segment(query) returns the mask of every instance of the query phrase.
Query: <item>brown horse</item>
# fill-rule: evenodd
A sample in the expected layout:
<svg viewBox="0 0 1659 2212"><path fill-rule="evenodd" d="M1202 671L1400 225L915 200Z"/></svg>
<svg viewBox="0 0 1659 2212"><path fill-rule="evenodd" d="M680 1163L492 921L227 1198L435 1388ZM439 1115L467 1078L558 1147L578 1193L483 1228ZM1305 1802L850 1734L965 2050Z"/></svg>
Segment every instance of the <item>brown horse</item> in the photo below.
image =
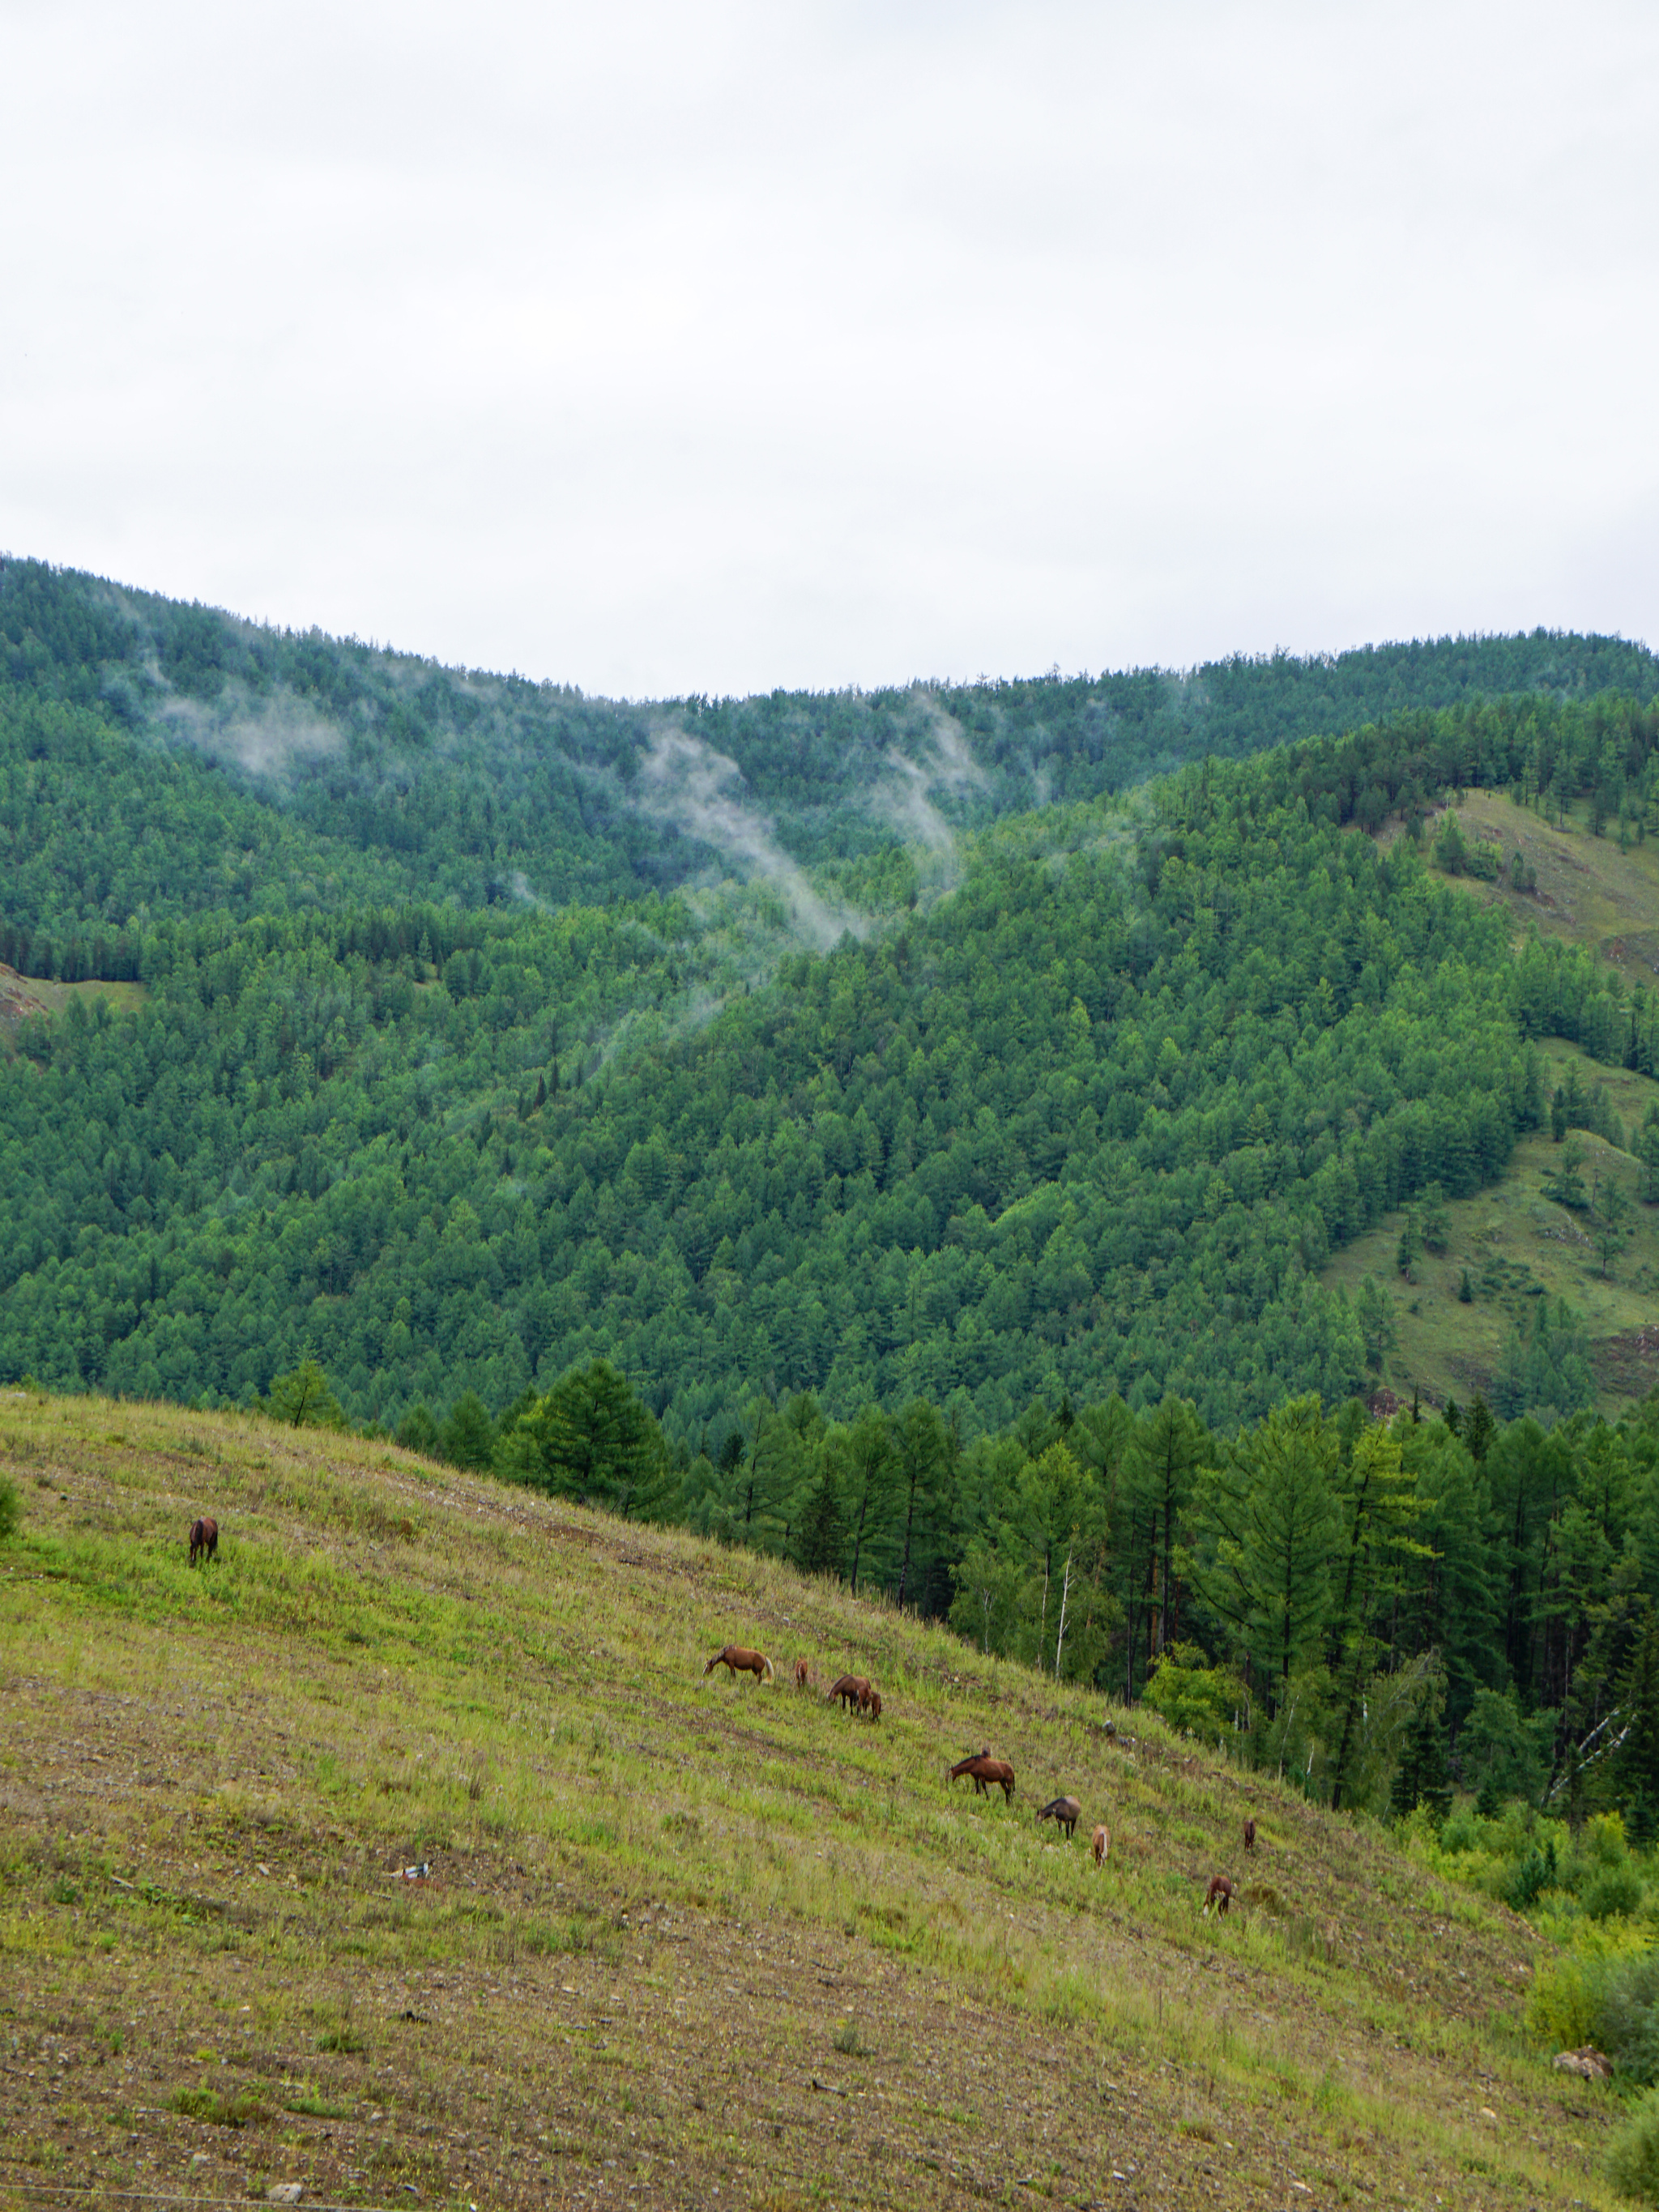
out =
<svg viewBox="0 0 1659 2212"><path fill-rule="evenodd" d="M1206 1917L1212 1906L1217 1907L1218 1917L1226 1914L1237 1892L1232 1880L1224 1874L1216 1874L1209 1881L1203 1915Z"/></svg>
<svg viewBox="0 0 1659 2212"><path fill-rule="evenodd" d="M1248 1853L1255 1850L1256 1838L1256 1824L1254 1817L1247 1817L1243 1825L1243 1847Z"/></svg>
<svg viewBox="0 0 1659 2212"><path fill-rule="evenodd" d="M860 1700L860 1707L872 1720L879 1720L882 1711L882 1700L878 1692L872 1686Z"/></svg>
<svg viewBox="0 0 1659 2212"><path fill-rule="evenodd" d="M810 1687L811 1672L807 1659L803 1656L796 1659L793 1674L795 1686L799 1692Z"/></svg>
<svg viewBox="0 0 1659 2212"><path fill-rule="evenodd" d="M1081 1813L1080 1804L1073 1798L1063 1796L1053 1799L1037 1812L1036 1818L1038 1823L1052 1819L1069 1839L1073 1836Z"/></svg>
<svg viewBox="0 0 1659 2212"><path fill-rule="evenodd" d="M774 1672L771 1661L758 1651L727 1644L710 1659L705 1668L705 1678L719 1664L725 1663L733 1677L740 1672L753 1673L757 1681L772 1677Z"/></svg>
<svg viewBox="0 0 1659 2212"><path fill-rule="evenodd" d="M992 1758L987 1749L962 1759L951 1768L948 1779L953 1780L964 1773L972 1778L976 1794L988 1795L988 1785L996 1784L1003 1787L1006 1802L1012 1802L1015 1787L1014 1770L1009 1762Z"/></svg>
<svg viewBox="0 0 1659 2212"><path fill-rule="evenodd" d="M1092 1839L1092 1852L1094 1863L1097 1869L1102 1866L1109 1852L1110 1838L1108 1828L1103 1823L1094 1829Z"/></svg>
<svg viewBox="0 0 1659 2212"><path fill-rule="evenodd" d="M841 1703L848 1711L861 1708L872 1692L868 1679L844 1673L831 1685L825 1701Z"/></svg>
<svg viewBox="0 0 1659 2212"><path fill-rule="evenodd" d="M209 1516L200 1516L192 1522L189 1535L189 1565L193 1568L198 1563L199 1555L204 1563L210 1559L216 1559L218 1533L216 1521Z"/></svg>

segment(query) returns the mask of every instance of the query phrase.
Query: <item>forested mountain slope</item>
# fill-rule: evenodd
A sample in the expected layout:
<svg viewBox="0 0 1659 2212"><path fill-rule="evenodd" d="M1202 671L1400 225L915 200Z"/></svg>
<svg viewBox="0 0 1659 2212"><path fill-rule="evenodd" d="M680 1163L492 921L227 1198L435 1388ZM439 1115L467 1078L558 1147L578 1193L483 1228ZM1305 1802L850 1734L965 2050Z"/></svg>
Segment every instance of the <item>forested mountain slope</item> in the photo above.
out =
<svg viewBox="0 0 1659 2212"><path fill-rule="evenodd" d="M493 1405L596 1352L623 1362L678 1437L729 1424L753 1391L816 1390L834 1412L926 1394L973 1431L1005 1423L1030 1398L1119 1387L1137 1404L1179 1390L1216 1424L1255 1415L1291 1389L1346 1396L1368 1371L1357 1310L1314 1279L1333 1249L1431 1185L1454 1200L1492 1179L1549 1106L1532 1039L1548 1033L1652 1072L1656 1010L1580 947L1536 941L1514 953L1508 917L1462 897L1406 837L1385 854L1348 824L1453 778L1617 779L1620 809L1649 805L1659 712L1611 702L1581 709L1528 702L1425 717L1239 764L1206 763L1146 793L1011 820L970 846L957 892L826 957L798 956L766 990L720 996L719 949L683 900L513 917L433 909L180 922L144 940L147 1004L135 1018L34 1024L0 1078L0 1157L14 1200L0 1229L0 1370L141 1392L250 1395L312 1346L364 1416L472 1385Z"/></svg>
<svg viewBox="0 0 1659 2212"><path fill-rule="evenodd" d="M435 672L425 734L386 736L408 667L367 651L191 623L71 578L0 576L24 688L0 708L8 866L0 952L40 973L40 1014L0 1014L0 1381L248 1406L291 1384L473 1466L693 1527L876 1585L1059 1677L1146 1690L1343 1803L1386 1802L1395 1767L1432 1793L1436 1729L1528 1794L1571 1788L1659 1822L1656 1409L1598 1427L1596 1351L1560 1277L1471 1258L1468 1312L1489 1316L1474 1408L1366 1443L1416 1251L1501 1179L1521 1144L1547 1157L1567 1212L1612 1240L1615 1204L1659 1204L1659 1115L1624 1127L1595 1073L1620 1070L1626 1102L1659 1075L1659 1012L1623 908L1619 954L1513 851L1428 812L1478 785L1551 830L1539 865L1580 872L1575 842L1620 853L1627 903L1659 817L1659 720L1645 654L1607 647L1629 688L1565 697L1550 685L1419 708L1236 761L1210 750L1152 784L1006 811L1046 763L1001 768L974 713L1048 712L1066 688L784 704L905 722L962 803L953 823L912 754L908 814L872 830L855 769L905 779L896 736L761 746L775 702L708 707L732 761L754 740L751 784L714 772L690 725L524 688L525 720L502 720L514 687ZM210 767L206 750L246 731L268 647L266 706L286 729L307 653L350 695L316 748ZM615 817L539 808L531 726L555 750L606 732ZM653 775L717 836L680 888L644 889L671 846L637 787ZM488 895L532 849L590 884L590 899ZM1559 638L1443 651L1463 676L1580 650ZM1316 671L1237 668L1238 702L1263 702ZM1656 1717L1618 1760L1597 1747L1626 1704ZM1284 1522L1247 1542L1229 1528L1256 1493ZM1363 665L1403 682L1435 657Z"/></svg>
<svg viewBox="0 0 1659 2212"><path fill-rule="evenodd" d="M0 957L28 973L131 974L135 928L184 913L293 914L356 902L599 903L726 877L769 884L801 941L824 947L860 921L866 881L808 886L799 869L835 870L909 845L925 881L951 877L956 838L1013 811L1102 796L1202 756L1241 757L1284 742L1478 698L1522 693L1557 704L1610 689L1644 700L1659 686L1654 656L1620 640L1551 633L1384 646L1316 659L1234 657L1180 675L1158 671L872 691L633 703L590 700L561 685L458 670L353 641L267 629L33 562L9 560L0 568Z"/></svg>

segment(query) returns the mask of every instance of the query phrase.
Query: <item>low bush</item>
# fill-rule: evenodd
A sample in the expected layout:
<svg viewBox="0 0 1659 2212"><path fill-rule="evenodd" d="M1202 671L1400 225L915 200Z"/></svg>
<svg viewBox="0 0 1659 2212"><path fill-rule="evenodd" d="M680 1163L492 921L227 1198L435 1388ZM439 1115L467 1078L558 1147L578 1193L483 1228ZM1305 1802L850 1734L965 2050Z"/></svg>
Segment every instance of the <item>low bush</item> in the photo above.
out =
<svg viewBox="0 0 1659 2212"><path fill-rule="evenodd" d="M1640 1909L1644 1893L1641 1879L1634 1868L1628 1865L1600 1870L1586 1883L1582 1893L1583 1907L1589 1917L1598 1920L1617 1916L1632 1916Z"/></svg>
<svg viewBox="0 0 1659 2212"><path fill-rule="evenodd" d="M1659 2091L1654 2091L1644 2100L1613 2143L1607 2160L1607 2173L1615 2188L1626 2196L1650 2204L1659 2204Z"/></svg>

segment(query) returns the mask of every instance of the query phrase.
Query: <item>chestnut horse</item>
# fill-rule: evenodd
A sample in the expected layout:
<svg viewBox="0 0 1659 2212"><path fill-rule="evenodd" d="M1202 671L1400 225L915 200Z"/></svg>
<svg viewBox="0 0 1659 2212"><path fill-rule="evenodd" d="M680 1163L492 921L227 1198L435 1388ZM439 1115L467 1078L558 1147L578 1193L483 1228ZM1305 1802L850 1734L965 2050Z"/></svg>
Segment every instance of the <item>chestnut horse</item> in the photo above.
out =
<svg viewBox="0 0 1659 2212"><path fill-rule="evenodd" d="M826 1695L826 1702L841 1702L848 1711L864 1707L872 1693L872 1686L867 1679L849 1674L842 1674L831 1686Z"/></svg>
<svg viewBox="0 0 1659 2212"><path fill-rule="evenodd" d="M1037 1823L1052 1819L1070 1839L1081 1814L1081 1807L1078 1801L1069 1796L1061 1796L1052 1800L1037 1812L1036 1817Z"/></svg>
<svg viewBox="0 0 1659 2212"><path fill-rule="evenodd" d="M1095 1828L1092 1839L1092 1854L1095 1865L1098 1868L1102 1866L1109 1852L1110 1840L1109 1830L1103 1823Z"/></svg>
<svg viewBox="0 0 1659 2212"><path fill-rule="evenodd" d="M1232 1900L1237 1893L1231 1879L1222 1873L1211 1877L1202 1915L1206 1917L1213 1904L1219 1917L1225 1915Z"/></svg>
<svg viewBox="0 0 1659 2212"><path fill-rule="evenodd" d="M882 1711L882 1700L879 1693L872 1686L860 1700L861 1708L872 1720L879 1720Z"/></svg>
<svg viewBox="0 0 1659 2212"><path fill-rule="evenodd" d="M798 1691L805 1690L810 1686L811 1675L808 1660L803 1656L797 1659L794 1665L794 1684Z"/></svg>
<svg viewBox="0 0 1659 2212"><path fill-rule="evenodd" d="M1009 1762L990 1757L988 1748L962 1759L951 1768L948 1778L953 1780L964 1773L972 1778L976 1794L988 1795L988 1784L999 1784L1004 1789L1006 1802L1012 1802L1015 1787L1014 1770Z"/></svg>
<svg viewBox="0 0 1659 2212"><path fill-rule="evenodd" d="M725 1663L734 1678L738 1672L751 1672L758 1681L771 1677L774 1672L770 1660L757 1651L732 1644L726 1644L710 1659L705 1668L705 1678L719 1664Z"/></svg>
<svg viewBox="0 0 1659 2212"><path fill-rule="evenodd" d="M216 1520L208 1516L201 1516L192 1522L189 1535L189 1565L193 1568L198 1563L199 1554L204 1563L209 1559L216 1559L218 1533Z"/></svg>

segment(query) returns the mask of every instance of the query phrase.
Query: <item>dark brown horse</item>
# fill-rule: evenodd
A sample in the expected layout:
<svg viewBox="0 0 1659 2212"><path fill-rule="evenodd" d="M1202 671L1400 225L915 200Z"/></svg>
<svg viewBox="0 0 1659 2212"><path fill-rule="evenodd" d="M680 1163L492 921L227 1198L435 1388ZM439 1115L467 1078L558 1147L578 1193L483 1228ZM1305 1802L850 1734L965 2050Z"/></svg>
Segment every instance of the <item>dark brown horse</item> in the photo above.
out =
<svg viewBox="0 0 1659 2212"><path fill-rule="evenodd" d="M191 1567L197 1565L199 1555L204 1563L210 1559L216 1559L218 1534L216 1522L212 1517L200 1516L192 1522L189 1536L189 1563Z"/></svg>
<svg viewBox="0 0 1659 2212"><path fill-rule="evenodd" d="M769 1659L757 1650L727 1644L708 1661L704 1671L705 1678L717 1665L724 1663L733 1676L739 1672L753 1673L757 1681L772 1677L774 1671Z"/></svg>
<svg viewBox="0 0 1659 2212"><path fill-rule="evenodd" d="M972 1778L976 1794L988 1795L988 1785L995 1784L1003 1787L1006 1802L1012 1802L1015 1787L1014 1770L1010 1763L990 1757L988 1749L960 1760L950 1770L949 1780L965 1774Z"/></svg>
<svg viewBox="0 0 1659 2212"><path fill-rule="evenodd" d="M860 1700L860 1707L872 1720L879 1720L882 1711L882 1699L878 1692L872 1686Z"/></svg>
<svg viewBox="0 0 1659 2212"><path fill-rule="evenodd" d="M1224 1874L1216 1874L1209 1881L1203 1913L1206 1917L1212 1906L1216 1906L1218 1917L1225 1915L1237 1893L1232 1880Z"/></svg>
<svg viewBox="0 0 1659 2212"><path fill-rule="evenodd" d="M1080 1803L1073 1797L1063 1796L1053 1799L1037 1812L1036 1818L1039 1823L1052 1819L1070 1839L1081 1814Z"/></svg>
<svg viewBox="0 0 1659 2212"><path fill-rule="evenodd" d="M1254 1817L1247 1817L1243 1825L1243 1847L1248 1853L1255 1850L1256 1838L1256 1824Z"/></svg>
<svg viewBox="0 0 1659 2212"><path fill-rule="evenodd" d="M849 1674L842 1674L831 1686L827 1693L827 1702L840 1702L848 1711L862 1709L872 1692L872 1686L867 1679Z"/></svg>

